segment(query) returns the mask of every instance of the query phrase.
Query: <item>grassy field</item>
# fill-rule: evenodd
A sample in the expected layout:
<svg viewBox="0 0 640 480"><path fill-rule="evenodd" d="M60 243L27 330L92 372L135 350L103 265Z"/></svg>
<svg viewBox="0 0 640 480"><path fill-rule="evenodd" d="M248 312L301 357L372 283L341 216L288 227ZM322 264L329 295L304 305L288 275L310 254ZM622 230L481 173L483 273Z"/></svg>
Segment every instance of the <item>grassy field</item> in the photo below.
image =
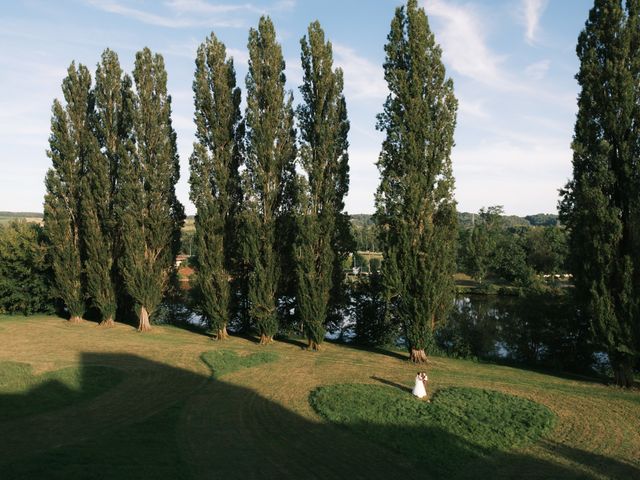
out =
<svg viewBox="0 0 640 480"><path fill-rule="evenodd" d="M0 416L0 478L338 478L439 478L445 467L448 478L640 478L640 391L621 391L586 379L544 374L521 369L434 357L427 368L432 404L415 400L409 395L416 369L403 353L388 351L373 352L329 344L319 353L305 351L295 339L260 348L252 339L234 337L223 343L214 343L205 336L172 327L156 327L148 334L140 334L125 324L106 331L89 322L73 326L55 317L0 317L0 409L12 404L12 414ZM353 409L341 387L390 411L388 416L367 413L365 408ZM344 422L318 411L319 392L325 392L324 402L351 420L354 413L362 417ZM524 437L532 432L525 419L543 415L529 443ZM441 421L449 416L459 418L454 429ZM523 401L523 408L509 409L504 405ZM510 432L516 437L501 439L502 432ZM445 413L434 423L438 409ZM525 428L522 434L513 425Z"/></svg>

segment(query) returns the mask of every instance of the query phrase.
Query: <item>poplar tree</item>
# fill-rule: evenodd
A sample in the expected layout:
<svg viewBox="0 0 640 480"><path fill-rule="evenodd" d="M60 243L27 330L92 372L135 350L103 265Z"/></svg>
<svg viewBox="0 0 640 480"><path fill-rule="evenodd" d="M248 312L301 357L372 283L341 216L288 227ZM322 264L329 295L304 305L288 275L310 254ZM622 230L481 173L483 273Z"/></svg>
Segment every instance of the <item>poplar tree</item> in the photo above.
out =
<svg viewBox="0 0 640 480"><path fill-rule="evenodd" d="M84 65L72 63L62 84L65 107L56 99L53 103L48 155L52 162L52 167L47 173L45 179L46 193L44 207L44 222L46 235L50 244L49 253L53 270L56 294L63 302L72 322L79 322L85 310L82 267L81 217L80 210L81 182L89 157L95 153L90 122L93 106L93 100L91 92L91 75Z"/></svg>
<svg viewBox="0 0 640 480"><path fill-rule="evenodd" d="M122 239L122 253L119 264L127 291L136 303L136 310L139 317L138 331L150 330L150 319L160 303L174 269L175 257L179 249L180 229L184 222L184 211L175 194L175 185L179 178L179 161L176 144L176 135L171 123L171 100L166 87L167 77L162 56L146 48L137 53L133 72L136 88L133 116L133 129L136 141L135 149L123 158L119 167L121 184L119 188L118 210Z"/></svg>
<svg viewBox="0 0 640 480"><path fill-rule="evenodd" d="M573 177L562 192L560 208L561 220L569 230L570 264L573 272L580 315L589 319L595 341L607 351L614 372L617 386L631 387L633 383L633 367L640 351L640 41L640 1L628 0L624 8L620 0L596 0L577 45L580 68L576 78L581 88L578 100L578 111L573 140Z"/></svg>
<svg viewBox="0 0 640 480"><path fill-rule="evenodd" d="M245 197L245 251L251 263L248 285L249 313L259 332L261 344L270 343L278 329L277 303L278 287L281 272L282 254L285 249L275 241L283 232L276 232L279 221L291 207L292 186L295 179L296 138L291 93L285 93L285 64L280 46L276 41L275 29L271 20L264 16L259 19L258 29L250 29L248 45L249 53L249 66L246 81L247 94L246 123L246 167L244 183Z"/></svg>
<svg viewBox="0 0 640 480"><path fill-rule="evenodd" d="M83 241L86 254L85 271L87 296L101 314L101 325L113 326L117 308L116 273L116 255L117 225L114 208L120 161L127 138L130 134L130 125L127 125L127 113L123 111L123 73L116 53L108 49L103 52L101 62L97 67L94 91L95 101L95 111L93 125L95 137L92 138L92 153L88 158L82 193Z"/></svg>
<svg viewBox="0 0 640 480"><path fill-rule="evenodd" d="M301 38L303 83L300 89L304 102L296 109L301 137L300 160L306 177L301 190L301 206L298 221L296 247L297 303L310 349L317 350L325 335L324 325L327 318L336 260L340 260L342 252L336 249L336 238L340 234L338 222L344 207L344 197L348 190L348 146L347 135L349 128L346 111L346 102L342 93L343 85L342 69L333 70L332 45L328 42L318 21L309 24L308 37Z"/></svg>
<svg viewBox="0 0 640 480"><path fill-rule="evenodd" d="M195 107L196 140L191 158L190 197L197 210L195 218L195 241L197 249L195 283L198 307L209 323L217 339L228 338L226 327L231 315L231 299L230 278L234 265L234 252L238 242L237 219L238 210L242 199L239 170L241 159L239 145L241 138L240 90L237 86L233 59L227 59L225 46L212 34L197 50L195 77L193 84Z"/></svg>
<svg viewBox="0 0 640 480"><path fill-rule="evenodd" d="M453 304L456 230L456 210L453 196L454 182L450 157L456 120L457 105L451 79L447 79L440 48L436 43L424 10L417 7L417 0L409 0L407 5L396 9L385 47L386 56L384 71L389 90L383 111L378 117L377 128L386 133L378 163L381 180L376 196L376 216L384 257L382 271L388 306L391 313L403 327L411 360L415 362L426 362L425 349L432 345L434 328L442 321Z"/></svg>

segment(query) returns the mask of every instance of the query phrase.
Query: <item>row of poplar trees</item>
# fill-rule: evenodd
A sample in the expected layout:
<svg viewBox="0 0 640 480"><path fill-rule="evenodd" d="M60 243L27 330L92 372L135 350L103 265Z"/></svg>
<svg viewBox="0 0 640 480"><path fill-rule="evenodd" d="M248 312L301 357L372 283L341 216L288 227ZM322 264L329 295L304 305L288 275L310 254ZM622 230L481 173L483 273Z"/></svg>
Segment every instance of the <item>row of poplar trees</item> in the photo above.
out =
<svg viewBox="0 0 640 480"><path fill-rule="evenodd" d="M212 35L197 51L195 89L197 140L191 160L191 198L196 206L196 288L199 293L201 310L220 338L225 338L228 319L232 316L234 292L239 292L263 344L271 341L278 330L278 302L293 290L296 310L312 350L324 340L326 320L345 297L340 264L353 248L348 216L342 212L349 179L347 148L348 124L341 69L332 69L332 51L318 22L312 23L301 41L303 78L302 101L294 113L291 95L285 93L284 63L271 20L263 18L249 36L249 72L246 79L247 109L243 120L239 114L240 93L236 85L232 60L226 58L224 46ZM378 164L382 179L376 198L376 218L384 250L384 307L375 314L389 318L389 323L402 325L413 362L426 362L425 349L432 345L434 329L453 305L456 226L456 210L453 195L454 183L450 159L457 108L452 81L446 77L440 51L430 30L425 12L412 0L405 7L397 7L386 46L385 77L390 89L377 128L387 134ZM293 278L278 278L292 266ZM233 277L247 283L233 288ZM244 158L246 168L240 175L239 166ZM295 173L296 158L303 174ZM297 144L294 117L300 132Z"/></svg>
<svg viewBox="0 0 640 480"><path fill-rule="evenodd" d="M317 349L325 335L325 324L346 300L341 265L354 246L348 216L343 210L349 182L348 141L349 126L341 70L333 67L332 50L318 21L311 24L301 42L302 81L300 104L294 109L292 93L285 91L285 64L271 19L264 16L249 34L249 66L246 81L246 111L241 115L241 98L232 58L227 57L225 46L212 33L197 50L194 88L196 139L190 161L190 197L196 208L194 300L218 339L225 339L230 318L247 318L264 344L272 341L282 316L295 309L312 349ZM175 133L171 126L171 100L166 91L166 74L161 57L146 49L137 54L133 76L135 83L121 70L114 52L106 50L96 72L95 87L86 68L72 64L62 87L67 106L54 102L49 154L54 164L46 177L45 224L50 244L58 294L64 302L73 322L81 318L87 304L99 309L104 324L112 324L120 299L129 299L138 311L140 330L149 330L149 319L160 303L171 276L184 214L174 192L179 173ZM376 127L386 134L378 165L382 177L376 198L376 218L384 251L383 276L384 306L378 313L391 323L403 325L412 361L424 362L437 322L444 318L452 304L456 217L450 156L456 119L457 103L426 16L413 0L396 9L388 38L384 71L390 91Z"/></svg>
<svg viewBox="0 0 640 480"><path fill-rule="evenodd" d="M301 104L294 110L292 93L285 91L285 63L272 21L264 16L249 34L249 66L246 81L246 110L243 118L240 111L241 92L236 83L233 59L227 57L224 45L213 34L198 48L194 83L196 139L191 160L191 199L196 207L195 234L196 250L194 287L198 308L219 339L225 339L229 320L243 311L259 334L262 345L271 342L278 331L282 310L293 306L307 336L310 348L317 349L325 335L325 324L333 308L337 307L343 287L341 264L352 247L348 216L343 212L349 179L347 134L349 130L341 69L333 69L332 49L318 21L310 25L306 36L301 39L303 79Z"/></svg>
<svg viewBox="0 0 640 480"><path fill-rule="evenodd" d="M88 305L97 308L103 325L113 325L118 308L128 303L135 305L141 332L150 329L150 317L160 304L172 274L185 213L175 194L175 185L179 177L176 135L171 123L171 100L167 93L167 76L162 57L145 48L136 54L133 79L122 71L116 53L106 49L97 68L93 87L90 71L83 65L72 63L62 84L65 105L54 100L48 154L53 164L45 179L44 223L55 280L56 294L63 302L72 322L80 321Z"/></svg>

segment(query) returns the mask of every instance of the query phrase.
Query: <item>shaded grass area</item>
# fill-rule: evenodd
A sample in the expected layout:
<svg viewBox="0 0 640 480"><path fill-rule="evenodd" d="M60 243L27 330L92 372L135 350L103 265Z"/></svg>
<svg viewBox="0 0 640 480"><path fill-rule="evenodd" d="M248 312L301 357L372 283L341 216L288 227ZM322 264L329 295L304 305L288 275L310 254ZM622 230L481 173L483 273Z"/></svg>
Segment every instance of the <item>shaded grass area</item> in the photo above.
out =
<svg viewBox="0 0 640 480"><path fill-rule="evenodd" d="M384 354L327 343L321 352L308 352L291 343L277 342L266 347L236 336L222 342L212 342L205 336L174 328L156 327L144 336L125 324L104 330L87 321L75 326L54 317L21 317L20 321L3 323L0 332L0 361L28 364L37 372L56 370L61 365L77 365L80 372L91 372L90 367L104 366L122 373L123 379L102 393L67 406L0 421L0 478L151 478L155 479L266 478L368 479L415 478L640 478L640 408L638 391L624 391L595 383L502 366L433 357L428 367L430 385L436 393L431 404L422 404L409 394L416 368L402 356ZM347 384L361 384L373 390L356 396L365 403L357 410L364 415L359 425L366 433L320 417L309 403L310 393ZM26 402L36 403L59 383L53 378L34 388L28 383L0 393L0 400L19 393ZM528 399L535 408L543 404L556 415L555 427L535 433L540 424L529 410ZM79 376L79 391L91 390L89 374ZM419 405L439 413L434 421ZM524 431L508 425L522 425L526 419L532 423ZM428 429L432 441L420 440ZM381 389L386 399L375 400Z"/></svg>
<svg viewBox="0 0 640 480"><path fill-rule="evenodd" d="M172 479L180 480L192 478L187 465L182 458L176 435L177 424L183 404L178 403L144 421L132 424L120 430L103 434L98 433L89 441L81 442L68 446L55 448L21 461L1 466L2 478L6 480L31 478L63 480L74 479Z"/></svg>
<svg viewBox="0 0 640 480"><path fill-rule="evenodd" d="M80 402L89 400L111 389L123 379L123 373L119 370L113 368L98 366L70 367L51 372L47 372L41 375L34 375L31 366L23 363L7 362L0 362L0 420L13 419L36 414L70 406Z"/></svg>
<svg viewBox="0 0 640 480"><path fill-rule="evenodd" d="M201 359L210 369L213 375L217 378L241 369L254 367L263 364L277 361L278 357L277 353L270 351L265 351L243 356L238 355L235 351L227 350L215 350L206 352L201 355Z"/></svg>
<svg viewBox="0 0 640 480"><path fill-rule="evenodd" d="M326 419L343 426L409 457L442 474L450 474L471 461L530 444L552 429L556 419L554 414L546 407L525 399L490 390L456 387L447 388L436 392L430 403L418 399L397 388L365 384L345 384L321 387L310 394L310 402L316 411Z"/></svg>

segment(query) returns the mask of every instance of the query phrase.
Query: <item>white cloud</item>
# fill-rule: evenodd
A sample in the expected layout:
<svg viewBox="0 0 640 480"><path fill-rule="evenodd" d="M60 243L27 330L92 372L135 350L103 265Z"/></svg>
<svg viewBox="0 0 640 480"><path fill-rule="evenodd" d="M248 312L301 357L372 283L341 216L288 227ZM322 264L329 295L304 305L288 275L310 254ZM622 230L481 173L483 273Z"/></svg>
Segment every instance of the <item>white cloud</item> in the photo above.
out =
<svg viewBox="0 0 640 480"><path fill-rule="evenodd" d="M90 4L104 11L136 20L147 24L170 28L183 28L209 24L212 26L225 27L239 27L243 26L241 22L208 18L207 20L190 17L183 17L172 15L162 15L153 13L127 6L117 1L89 0Z"/></svg>
<svg viewBox="0 0 640 480"><path fill-rule="evenodd" d="M357 54L355 50L344 45L333 43L333 49L335 56L335 66L342 68L344 74L345 94L348 99L376 99L381 105L388 91L383 72L382 66L375 63Z"/></svg>
<svg viewBox="0 0 640 480"><path fill-rule="evenodd" d="M451 68L460 74L482 83L499 88L513 89L514 85L506 76L501 65L506 57L497 55L489 49L486 43L486 35L485 28L477 11L470 5L456 5L439 0L424 1L425 9L429 16L440 23L436 37L438 42L442 45L444 60Z"/></svg>
<svg viewBox="0 0 640 480"><path fill-rule="evenodd" d="M238 49L234 48L226 48L227 56L233 57L234 65L241 65L248 66L249 54L247 50Z"/></svg>
<svg viewBox="0 0 640 480"><path fill-rule="evenodd" d="M156 13L131 6L126 0L85 0L91 5L104 11L136 20L147 24L170 28L185 28L202 26L215 27L243 28L247 25L246 18L247 14L254 15L267 14L271 12L286 11L293 9L297 3L293 0L282 0L266 7L260 7L250 3L237 3L222 4L210 3L204 0L168 0L162 3L162 13Z"/></svg>
<svg viewBox="0 0 640 480"><path fill-rule="evenodd" d="M479 119L488 119L490 116L485 107L485 101L481 99L473 101L465 97L458 96L458 101L459 105L458 110L460 116L465 117L473 117Z"/></svg>
<svg viewBox="0 0 640 480"><path fill-rule="evenodd" d="M350 177L351 178L349 192L345 200L346 210L351 213L372 213L374 210L374 197L379 181L379 174L375 164L378 160L379 150L375 149L367 148L360 149L356 148L351 148L349 153Z"/></svg>
<svg viewBox="0 0 640 480"><path fill-rule="evenodd" d="M525 69L525 74L530 78L537 81L542 80L546 75L549 69L550 65L550 60L542 60L528 65Z"/></svg>
<svg viewBox="0 0 640 480"><path fill-rule="evenodd" d="M533 45L536 41L541 17L548 4L548 0L522 0L521 11L521 19L525 27L525 38L528 44Z"/></svg>
<svg viewBox="0 0 640 480"><path fill-rule="evenodd" d="M483 206L502 204L508 201L508 213L522 215L529 214L533 211L555 212L558 199L558 190L569 176L571 169L571 151L568 142L549 140L545 137L531 138L529 142L520 142L509 140L491 140L463 148L454 148L452 159L456 183L456 196L461 211L476 211Z"/></svg>

